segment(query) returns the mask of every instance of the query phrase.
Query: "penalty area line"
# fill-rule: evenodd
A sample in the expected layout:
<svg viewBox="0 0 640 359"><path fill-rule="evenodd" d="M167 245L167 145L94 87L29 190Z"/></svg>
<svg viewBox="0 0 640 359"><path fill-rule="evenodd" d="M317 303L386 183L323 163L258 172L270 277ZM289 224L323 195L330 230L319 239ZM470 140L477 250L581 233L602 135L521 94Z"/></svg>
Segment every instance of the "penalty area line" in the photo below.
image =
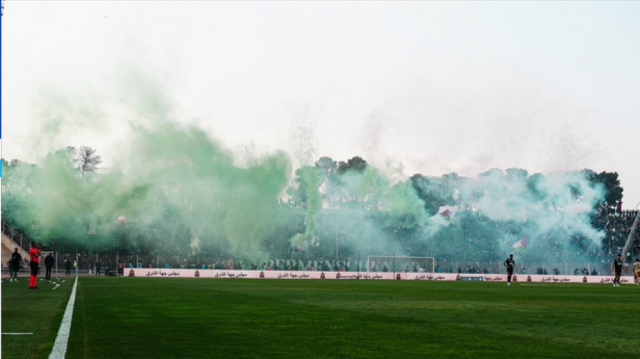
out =
<svg viewBox="0 0 640 359"><path fill-rule="evenodd" d="M49 354L49 359L65 359L69 338L73 312L75 301L78 278L77 276L71 293L70 298L64 313L62 322L59 329L54 345L53 349L50 355Z"/></svg>

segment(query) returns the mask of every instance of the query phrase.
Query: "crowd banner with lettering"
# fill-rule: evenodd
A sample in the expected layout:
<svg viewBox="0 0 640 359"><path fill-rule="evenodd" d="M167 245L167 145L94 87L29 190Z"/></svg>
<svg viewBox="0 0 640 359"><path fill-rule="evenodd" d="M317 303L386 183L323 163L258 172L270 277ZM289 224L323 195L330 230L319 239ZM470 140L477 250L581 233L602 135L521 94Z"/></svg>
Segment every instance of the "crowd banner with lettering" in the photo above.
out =
<svg viewBox="0 0 640 359"><path fill-rule="evenodd" d="M368 278L366 272L356 273L358 272L290 271L252 270L246 271L238 270L188 269L161 269L127 268L124 276L133 277L193 278L215 278L220 279L227 278L280 279L322 279L333 280L337 279L344 280L356 279L367 280L397 280L399 275L400 280L436 281L506 282L507 274L476 274L436 273L432 274L428 273L402 272L397 273L389 272L368 272ZM530 283L590 283L611 284L614 276L565 276L531 275L521 274L512 277L512 282L525 284ZM634 284L633 276L621 276L620 284Z"/></svg>

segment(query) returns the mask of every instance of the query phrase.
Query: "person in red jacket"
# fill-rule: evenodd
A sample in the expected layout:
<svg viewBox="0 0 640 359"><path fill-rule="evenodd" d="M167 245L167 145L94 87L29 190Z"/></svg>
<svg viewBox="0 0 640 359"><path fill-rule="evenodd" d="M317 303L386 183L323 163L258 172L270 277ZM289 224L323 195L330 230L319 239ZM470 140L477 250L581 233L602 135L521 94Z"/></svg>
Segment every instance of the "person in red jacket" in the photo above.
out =
<svg viewBox="0 0 640 359"><path fill-rule="evenodd" d="M31 248L29 252L30 258L30 264L31 272L29 285L29 289L40 289L36 286L37 282L37 277L39 266L41 252L39 247L36 241L33 241Z"/></svg>

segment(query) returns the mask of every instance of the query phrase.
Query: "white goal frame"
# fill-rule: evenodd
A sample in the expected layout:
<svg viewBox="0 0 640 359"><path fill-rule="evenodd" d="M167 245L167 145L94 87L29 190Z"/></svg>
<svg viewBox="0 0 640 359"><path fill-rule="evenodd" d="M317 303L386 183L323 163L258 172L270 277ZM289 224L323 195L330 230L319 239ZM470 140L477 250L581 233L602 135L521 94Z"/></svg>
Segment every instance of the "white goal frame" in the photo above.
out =
<svg viewBox="0 0 640 359"><path fill-rule="evenodd" d="M404 262L417 261L421 261L418 263L423 263L429 260L431 261L431 266L424 268L424 273L428 273L433 275L435 272L435 257L421 257L399 256L367 256L367 280L370 276L371 269L370 266L371 260L380 259L380 261L385 260L389 260L393 261L391 273L397 274L396 262L399 261Z"/></svg>

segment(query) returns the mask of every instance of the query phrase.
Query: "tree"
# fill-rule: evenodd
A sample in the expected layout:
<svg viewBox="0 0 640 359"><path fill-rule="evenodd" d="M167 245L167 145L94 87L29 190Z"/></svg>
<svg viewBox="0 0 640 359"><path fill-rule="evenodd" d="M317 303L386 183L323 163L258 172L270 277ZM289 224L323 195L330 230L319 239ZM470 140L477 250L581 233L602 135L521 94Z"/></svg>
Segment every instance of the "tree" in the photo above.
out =
<svg viewBox="0 0 640 359"><path fill-rule="evenodd" d="M96 173L98 166L102 161L101 157L95 153L98 151L90 147L85 146L81 146L76 152L75 160L79 175L82 181L88 179L92 174Z"/></svg>
<svg viewBox="0 0 640 359"><path fill-rule="evenodd" d="M289 188L287 192L291 197L291 199L295 207L307 208L308 204L310 200L309 195L310 191L312 191L308 182L308 174L313 172L317 173L318 169L314 167L307 166L303 166L295 171L295 176L294 181L297 186ZM313 190L317 191L317 187Z"/></svg>
<svg viewBox="0 0 640 359"><path fill-rule="evenodd" d="M323 194L323 199L331 208L332 198L336 192L337 183L336 182L336 174L338 170L337 162L329 157L322 157L315 163L315 167L318 171L320 181L319 182L319 186L322 190Z"/></svg>
<svg viewBox="0 0 640 359"><path fill-rule="evenodd" d="M317 168L323 173L325 177L329 177L330 176L337 171L337 162L332 159L329 157L322 157L316 161L315 166Z"/></svg>
<svg viewBox="0 0 640 359"><path fill-rule="evenodd" d="M417 196L424 201L424 208L431 216L438 212L439 208L447 203L443 195L443 193L440 179L436 178L427 177L420 174L416 174L410 177L412 187L413 187L416 192Z"/></svg>
<svg viewBox="0 0 640 359"><path fill-rule="evenodd" d="M76 150L74 147L68 146L68 147L51 152L48 153L43 163L44 167L50 169L57 168L71 173L75 171L74 166L75 159L74 159Z"/></svg>
<svg viewBox="0 0 640 359"><path fill-rule="evenodd" d="M367 161L359 156L356 156L346 161L340 161L338 165L337 172L342 175L348 171L353 171L363 173L367 166Z"/></svg>
<svg viewBox="0 0 640 359"><path fill-rule="evenodd" d="M356 156L348 160L348 168L359 172L363 172L366 168L368 166L367 161L362 158L358 156Z"/></svg>
<svg viewBox="0 0 640 359"><path fill-rule="evenodd" d="M611 208L615 208L617 202L622 200L623 194L623 187L621 187L617 172L608 172L604 171L600 173L587 169L583 170L583 171L590 182L595 186L599 184L603 186L605 191L605 202L607 203L607 207Z"/></svg>

